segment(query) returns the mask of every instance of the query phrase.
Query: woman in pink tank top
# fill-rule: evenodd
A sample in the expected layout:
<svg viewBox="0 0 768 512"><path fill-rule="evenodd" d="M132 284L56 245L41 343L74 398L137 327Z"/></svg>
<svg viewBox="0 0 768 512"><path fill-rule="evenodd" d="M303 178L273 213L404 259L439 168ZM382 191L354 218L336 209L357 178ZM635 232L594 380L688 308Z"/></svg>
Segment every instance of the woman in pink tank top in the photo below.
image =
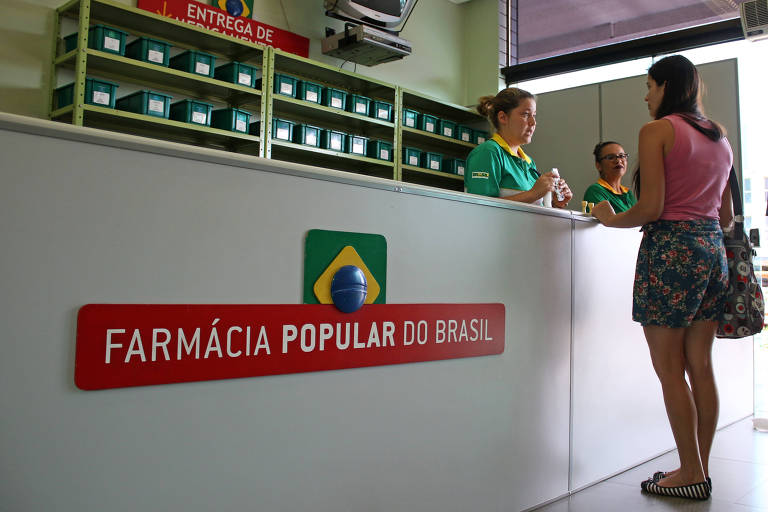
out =
<svg viewBox="0 0 768 512"><path fill-rule="evenodd" d="M607 227L641 227L644 234L638 254L633 295L633 320L642 324L654 368L662 386L664 401L680 459L680 467L671 472L659 471L640 485L646 493L706 500L713 490L708 464L718 417L718 400L712 365L711 351L728 286L728 275L721 227L731 226L733 216L728 178L733 156L721 126L703 116L700 97L700 80L695 66L683 56L671 56L657 61L648 71L646 100L652 121L642 127L639 138L639 168L635 176L638 203L625 212L616 215L607 201L594 206L593 215Z"/></svg>

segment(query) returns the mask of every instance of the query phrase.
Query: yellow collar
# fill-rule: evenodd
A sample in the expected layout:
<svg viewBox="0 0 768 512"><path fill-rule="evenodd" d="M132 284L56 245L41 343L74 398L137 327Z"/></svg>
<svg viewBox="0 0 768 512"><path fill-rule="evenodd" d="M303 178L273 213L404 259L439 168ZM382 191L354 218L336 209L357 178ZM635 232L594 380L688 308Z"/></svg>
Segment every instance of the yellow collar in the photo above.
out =
<svg viewBox="0 0 768 512"><path fill-rule="evenodd" d="M611 185L601 178L600 178L597 183L608 190L617 195L621 195L615 191ZM622 185L620 185L621 190L621 194L626 194L629 190L628 188Z"/></svg>
<svg viewBox="0 0 768 512"><path fill-rule="evenodd" d="M492 138L501 148L508 152L512 156L520 158L524 160L528 163L531 163L531 159L524 152L519 146L517 154L513 153L510 147L506 141L497 133L495 133Z"/></svg>

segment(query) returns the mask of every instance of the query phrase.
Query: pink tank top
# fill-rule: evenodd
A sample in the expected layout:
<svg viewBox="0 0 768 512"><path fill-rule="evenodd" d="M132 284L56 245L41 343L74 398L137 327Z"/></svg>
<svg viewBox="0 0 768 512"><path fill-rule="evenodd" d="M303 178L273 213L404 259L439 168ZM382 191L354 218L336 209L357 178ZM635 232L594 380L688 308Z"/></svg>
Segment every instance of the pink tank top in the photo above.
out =
<svg viewBox="0 0 768 512"><path fill-rule="evenodd" d="M665 192L664 207L660 219L671 220L718 219L722 193L727 182L733 159L731 147L725 137L716 142L711 140L691 126L677 114L663 117L671 123L675 136L673 147L664 158L665 178Z"/></svg>

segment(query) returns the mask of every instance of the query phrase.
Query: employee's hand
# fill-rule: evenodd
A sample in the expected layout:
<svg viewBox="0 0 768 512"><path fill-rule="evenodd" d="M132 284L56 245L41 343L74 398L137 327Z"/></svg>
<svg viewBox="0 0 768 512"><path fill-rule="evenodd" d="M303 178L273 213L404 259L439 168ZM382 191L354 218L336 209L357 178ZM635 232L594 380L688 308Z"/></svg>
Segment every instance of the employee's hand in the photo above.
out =
<svg viewBox="0 0 768 512"><path fill-rule="evenodd" d="M604 200L594 206L591 211L592 216L596 218L605 225L615 215L612 205L606 200Z"/></svg>
<svg viewBox="0 0 768 512"><path fill-rule="evenodd" d="M559 184L560 192L564 197L562 201L557 201L557 193L556 191L553 193L552 202L553 207L558 208L565 208L573 196L572 192L566 182L561 178Z"/></svg>
<svg viewBox="0 0 768 512"><path fill-rule="evenodd" d="M555 177L551 172L547 172L542 174L537 180L532 187L531 192L535 192L537 199L539 199L545 196L547 192L554 192L555 188Z"/></svg>

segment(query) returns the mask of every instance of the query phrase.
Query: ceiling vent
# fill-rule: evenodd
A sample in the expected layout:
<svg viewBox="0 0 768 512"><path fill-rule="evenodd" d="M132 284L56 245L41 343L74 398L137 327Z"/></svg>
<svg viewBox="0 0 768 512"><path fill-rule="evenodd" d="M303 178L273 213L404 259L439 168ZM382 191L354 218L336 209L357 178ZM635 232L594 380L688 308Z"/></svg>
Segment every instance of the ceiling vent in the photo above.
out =
<svg viewBox="0 0 768 512"><path fill-rule="evenodd" d="M740 5L741 20L745 38L753 41L768 38L768 0L754 0L745 2Z"/></svg>

